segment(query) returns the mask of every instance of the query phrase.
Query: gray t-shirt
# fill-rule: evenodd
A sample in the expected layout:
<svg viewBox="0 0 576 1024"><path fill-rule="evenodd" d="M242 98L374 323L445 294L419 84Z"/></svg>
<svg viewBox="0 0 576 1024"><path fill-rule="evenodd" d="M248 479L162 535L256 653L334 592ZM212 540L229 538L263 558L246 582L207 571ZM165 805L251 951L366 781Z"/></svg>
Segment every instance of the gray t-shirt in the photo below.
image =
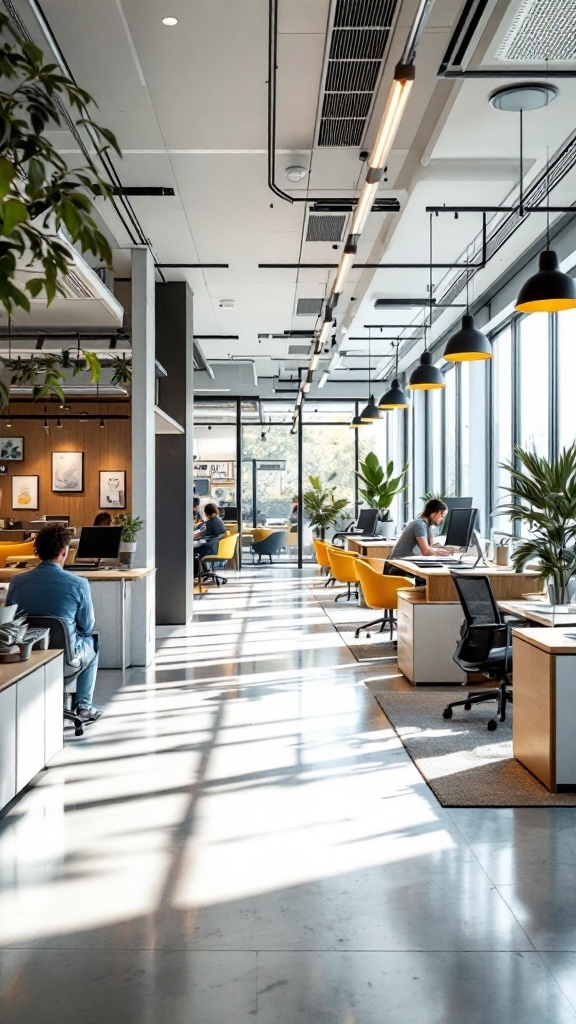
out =
<svg viewBox="0 0 576 1024"><path fill-rule="evenodd" d="M420 548L417 543L417 537L424 537L428 542L428 526L425 520L421 518L417 518L406 525L395 546L390 556L393 559L400 559L409 556L421 554Z"/></svg>

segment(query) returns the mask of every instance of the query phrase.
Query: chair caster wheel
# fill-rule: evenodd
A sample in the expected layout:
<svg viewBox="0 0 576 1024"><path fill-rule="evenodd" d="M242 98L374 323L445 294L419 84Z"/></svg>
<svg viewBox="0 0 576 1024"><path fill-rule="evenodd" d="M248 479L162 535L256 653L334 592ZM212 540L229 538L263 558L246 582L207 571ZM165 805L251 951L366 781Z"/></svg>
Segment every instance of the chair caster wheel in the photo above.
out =
<svg viewBox="0 0 576 1024"><path fill-rule="evenodd" d="M371 638L371 634L370 633L366 633L366 639L370 639Z"/></svg>
<svg viewBox="0 0 576 1024"><path fill-rule="evenodd" d="M446 707L443 712L443 718L446 719L451 719L452 717L452 710L450 707Z"/></svg>
<svg viewBox="0 0 576 1024"><path fill-rule="evenodd" d="M464 710L468 711L471 710L472 705L470 704L472 703L468 702L464 704Z"/></svg>
<svg viewBox="0 0 576 1024"><path fill-rule="evenodd" d="M496 720L492 719L487 723L487 727L488 731L495 731L497 727L497 723Z"/></svg>
<svg viewBox="0 0 576 1024"><path fill-rule="evenodd" d="M359 637L359 631L357 631L359 630L355 631L355 639L358 639Z"/></svg>
<svg viewBox="0 0 576 1024"><path fill-rule="evenodd" d="M85 733L84 732L83 726L78 726L76 727L75 728L75 735L77 736L81 736Z"/></svg>

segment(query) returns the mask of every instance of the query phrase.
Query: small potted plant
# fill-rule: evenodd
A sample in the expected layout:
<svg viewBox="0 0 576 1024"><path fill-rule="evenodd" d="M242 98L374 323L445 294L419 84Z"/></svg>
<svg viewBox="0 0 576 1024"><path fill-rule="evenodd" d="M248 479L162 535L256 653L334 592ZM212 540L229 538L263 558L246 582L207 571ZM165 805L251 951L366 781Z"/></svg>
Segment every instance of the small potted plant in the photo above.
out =
<svg viewBox="0 0 576 1024"><path fill-rule="evenodd" d="M119 551L120 563L128 568L132 567L134 561L137 544L136 538L138 533L143 527L144 524L141 518L132 516L128 513L124 513L116 517L116 524L122 526L121 542Z"/></svg>
<svg viewBox="0 0 576 1024"><path fill-rule="evenodd" d="M303 501L304 511L317 538L324 540L326 529L336 528L348 504L348 498L335 499L336 485L330 486L332 481L336 478L336 473L332 473L327 477L327 482L323 483L320 477L312 475L308 477L310 485L310 489L303 493Z"/></svg>

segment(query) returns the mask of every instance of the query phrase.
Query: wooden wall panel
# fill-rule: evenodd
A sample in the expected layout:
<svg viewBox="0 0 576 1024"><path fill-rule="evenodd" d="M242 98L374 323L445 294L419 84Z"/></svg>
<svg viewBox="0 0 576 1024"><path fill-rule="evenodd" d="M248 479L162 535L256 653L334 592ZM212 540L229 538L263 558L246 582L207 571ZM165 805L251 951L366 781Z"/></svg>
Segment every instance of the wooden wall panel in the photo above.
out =
<svg viewBox="0 0 576 1024"><path fill-rule="evenodd" d="M13 416L29 413L36 415L43 414L43 404L19 403L11 408L13 415L10 428L6 428L6 418L0 419L0 436L24 437L24 461L0 463L8 468L6 474L0 477L0 518L11 517L26 522L40 514L59 515L71 515L71 524L79 526L91 524L99 510L99 470L126 470L126 487L128 511L130 511L131 481L131 420L106 420L102 429L97 419L85 421L62 419L62 428L56 428L56 420L49 420L49 434L44 428L42 419L18 420ZM51 453L58 451L84 451L84 489L82 493L61 494L52 492ZM26 513L12 508L12 492L11 479L12 475L39 475L39 511ZM92 415L130 414L129 403L90 403L80 406L73 405L73 412L85 411ZM58 414L58 407L50 402L49 415Z"/></svg>

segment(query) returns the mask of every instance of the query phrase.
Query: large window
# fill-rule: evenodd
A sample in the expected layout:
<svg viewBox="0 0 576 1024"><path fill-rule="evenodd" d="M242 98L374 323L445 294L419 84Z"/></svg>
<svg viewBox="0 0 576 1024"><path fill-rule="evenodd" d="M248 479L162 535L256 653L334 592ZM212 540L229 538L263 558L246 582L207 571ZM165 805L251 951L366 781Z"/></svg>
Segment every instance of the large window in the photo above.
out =
<svg viewBox="0 0 576 1024"><path fill-rule="evenodd" d="M470 363L462 362L459 369L460 379L460 463L459 495L467 495L471 494L470 481Z"/></svg>
<svg viewBox="0 0 576 1024"><path fill-rule="evenodd" d="M533 449L540 455L547 458L549 454L549 324L550 318L546 313L527 315L519 320L519 357L520 379L519 395L520 399L520 445L525 448Z"/></svg>
<svg viewBox="0 0 576 1024"><path fill-rule="evenodd" d="M444 473L444 490L447 495L457 494L456 413L457 390L456 385L456 369L452 366L445 374L446 385L444 394L445 404Z"/></svg>
<svg viewBox="0 0 576 1024"><path fill-rule="evenodd" d="M512 329L508 327L492 339L493 353L492 363L493 387L492 417L493 421L493 506L495 507L506 500L506 492L501 489L509 484L510 475L501 468L500 463L511 459L513 443L513 388ZM494 531L507 533L511 531L511 522L507 516L493 516L492 523Z"/></svg>
<svg viewBox="0 0 576 1024"><path fill-rule="evenodd" d="M432 391L426 392L426 399L428 404L430 425L428 445L430 470L427 485L428 489L437 494L443 491L443 425L444 391Z"/></svg>
<svg viewBox="0 0 576 1024"><path fill-rule="evenodd" d="M560 313L557 317L558 336L558 443L560 448L570 446L576 439L576 400L574 384L576 380L576 309Z"/></svg>

